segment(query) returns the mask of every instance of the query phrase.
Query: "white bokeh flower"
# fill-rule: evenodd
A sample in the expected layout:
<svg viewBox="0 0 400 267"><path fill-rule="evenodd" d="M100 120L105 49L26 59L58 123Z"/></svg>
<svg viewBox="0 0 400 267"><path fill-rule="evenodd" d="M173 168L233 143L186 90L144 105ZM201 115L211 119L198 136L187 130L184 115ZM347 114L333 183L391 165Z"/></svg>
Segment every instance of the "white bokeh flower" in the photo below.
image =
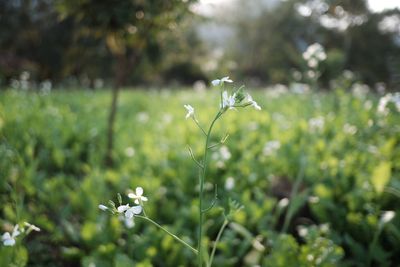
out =
<svg viewBox="0 0 400 267"><path fill-rule="evenodd" d="M394 211L385 211L382 216L381 219L381 223L384 224L385 224L391 221L395 216L396 215Z"/></svg>
<svg viewBox="0 0 400 267"><path fill-rule="evenodd" d="M273 141L268 141L264 146L263 151L263 155L266 156L270 156L274 154L281 146L281 144L279 140L271 140Z"/></svg>
<svg viewBox="0 0 400 267"><path fill-rule="evenodd" d="M253 100L250 94L247 94L247 100L250 104L252 106L257 110L261 110L261 108L256 101Z"/></svg>
<svg viewBox="0 0 400 267"><path fill-rule="evenodd" d="M187 119L194 116L194 108L190 105L184 105L184 107L187 111L186 118Z"/></svg>
<svg viewBox="0 0 400 267"><path fill-rule="evenodd" d="M230 83L234 82L228 77L230 76L225 76L227 77L224 77L220 79L216 79L211 82L213 86L217 86L223 84L225 82Z"/></svg>
<svg viewBox="0 0 400 267"><path fill-rule="evenodd" d="M128 194L128 197L136 200L133 202L139 205L142 201L148 201L148 198L144 196L143 195L143 189L142 187L138 187L135 189L135 193L132 192Z"/></svg>
<svg viewBox="0 0 400 267"><path fill-rule="evenodd" d="M5 247L6 246L14 246L16 242L15 237L17 237L20 233L19 228L19 224L15 225L13 231L11 235L9 232L5 232L2 236L2 241Z"/></svg>

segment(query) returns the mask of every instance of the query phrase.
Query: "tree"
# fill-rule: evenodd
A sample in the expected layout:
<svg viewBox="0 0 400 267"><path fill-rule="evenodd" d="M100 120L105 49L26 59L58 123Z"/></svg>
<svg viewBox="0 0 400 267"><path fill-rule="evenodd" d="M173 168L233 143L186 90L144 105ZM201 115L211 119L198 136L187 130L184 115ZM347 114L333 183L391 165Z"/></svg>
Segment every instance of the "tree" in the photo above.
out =
<svg viewBox="0 0 400 267"><path fill-rule="evenodd" d="M179 0L118 0L114 1L98 0L59 0L58 9L62 15L63 19L68 18L72 18L80 24L79 33L97 37L103 39L113 58L114 68L114 84L112 94L112 98L108 122L107 145L107 150L105 158L105 163L110 167L113 163L113 158L112 153L114 133L114 124L117 106L118 94L120 88L125 85L130 74L134 71L133 68L138 66L145 55L151 59L153 59L159 56L159 46L158 37L161 32L168 31L172 24L179 22L186 15L190 13L189 6L194 0L183 1Z"/></svg>

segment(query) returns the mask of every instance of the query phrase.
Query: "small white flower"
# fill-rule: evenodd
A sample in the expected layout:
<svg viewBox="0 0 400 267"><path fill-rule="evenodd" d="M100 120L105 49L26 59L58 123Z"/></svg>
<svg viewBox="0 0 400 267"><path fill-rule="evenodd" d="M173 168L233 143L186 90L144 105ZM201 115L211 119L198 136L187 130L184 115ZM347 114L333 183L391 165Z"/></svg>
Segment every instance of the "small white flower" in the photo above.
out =
<svg viewBox="0 0 400 267"><path fill-rule="evenodd" d="M227 77L224 77L220 79L216 79L211 82L213 86L217 86L224 83L225 82L230 83L234 82L228 77L230 76L225 76Z"/></svg>
<svg viewBox="0 0 400 267"><path fill-rule="evenodd" d="M234 108L235 102L236 102L235 100L236 94L234 93L233 95L229 96L226 90L222 94L222 109L228 108L230 109Z"/></svg>
<svg viewBox="0 0 400 267"><path fill-rule="evenodd" d="M15 239L20 233L18 229L19 227L18 223L16 226L15 224L12 234L8 233L10 232L7 232L2 235L2 239L4 246L14 246L16 242Z"/></svg>
<svg viewBox="0 0 400 267"><path fill-rule="evenodd" d="M34 225L27 222L23 222L25 223L23 224L29 228L28 230L30 229L34 231L40 232L40 228Z"/></svg>
<svg viewBox="0 0 400 267"><path fill-rule="evenodd" d="M104 205L100 204L99 206L98 204L98 208L104 211L108 210L108 207Z"/></svg>
<svg viewBox="0 0 400 267"><path fill-rule="evenodd" d="M289 204L289 199L287 198L282 198L278 203L278 207L282 209L283 208L287 207Z"/></svg>
<svg viewBox="0 0 400 267"><path fill-rule="evenodd" d="M233 177L228 177L225 182L225 189L229 191L233 189L235 186L235 181Z"/></svg>
<svg viewBox="0 0 400 267"><path fill-rule="evenodd" d="M129 205L130 204L125 204L127 205L120 205L117 209L118 213L122 213L126 211L130 208Z"/></svg>
<svg viewBox="0 0 400 267"><path fill-rule="evenodd" d="M142 207L140 206L134 206L132 207L127 210L126 209L125 216L126 218L130 219L134 217L134 215L137 215L141 213L142 211Z"/></svg>
<svg viewBox="0 0 400 267"><path fill-rule="evenodd" d="M2 235L2 239L4 246L14 246L16 242L14 238L11 236L9 232L7 232Z"/></svg>
<svg viewBox="0 0 400 267"><path fill-rule="evenodd" d="M247 100L251 105L252 106L257 110L261 110L261 108L257 103L257 102L253 100L250 94L247 95Z"/></svg>
<svg viewBox="0 0 400 267"><path fill-rule="evenodd" d="M384 224L385 224L391 221L395 216L396 215L394 211L385 211L382 216L381 219L381 223Z"/></svg>
<svg viewBox="0 0 400 267"><path fill-rule="evenodd" d="M141 202L142 201L148 201L148 198L143 196L143 188L141 187L137 187L135 191L135 193L130 193L129 192L128 197L136 200L133 202L139 205Z"/></svg>
<svg viewBox="0 0 400 267"><path fill-rule="evenodd" d="M184 107L187 111L186 118L187 120L189 117L193 117L194 115L194 108L190 105L184 105Z"/></svg>

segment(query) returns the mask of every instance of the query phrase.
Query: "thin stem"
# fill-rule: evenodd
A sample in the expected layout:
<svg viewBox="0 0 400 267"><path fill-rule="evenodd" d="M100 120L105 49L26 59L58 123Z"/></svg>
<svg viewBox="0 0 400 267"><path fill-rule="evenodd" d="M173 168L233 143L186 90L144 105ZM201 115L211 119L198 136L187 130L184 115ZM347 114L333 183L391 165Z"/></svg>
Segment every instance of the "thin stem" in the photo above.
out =
<svg viewBox="0 0 400 267"><path fill-rule="evenodd" d="M215 184L215 191L214 198L209 207L205 209L203 209L203 213L205 213L212 209L216 203L218 198L218 193L217 184Z"/></svg>
<svg viewBox="0 0 400 267"><path fill-rule="evenodd" d="M202 128L197 119L193 116L192 118L193 120L199 128L203 133L206 137L207 135L207 134L203 128Z"/></svg>
<svg viewBox="0 0 400 267"><path fill-rule="evenodd" d="M219 241L222 236L223 232L228 224L229 222L229 221L225 219L224 222L221 227L219 231L215 241L214 242L213 248L211 253L209 261L207 265L207 267L211 267L212 265L212 264L216 250L217 246Z"/></svg>
<svg viewBox="0 0 400 267"><path fill-rule="evenodd" d="M189 152L192 159L200 169L203 169L204 167L201 163L197 161L195 157L191 148L192 147L188 147Z"/></svg>
<svg viewBox="0 0 400 267"><path fill-rule="evenodd" d="M150 222L154 225L168 234L176 240L180 242L182 244L188 248L194 253L197 255L198 255L198 251L190 245L180 238L163 227L159 224L148 217L139 215L135 215L135 217L141 218L146 220Z"/></svg>
<svg viewBox="0 0 400 267"><path fill-rule="evenodd" d="M199 221L198 244L198 267L202 267L203 261L203 254L202 256L203 251L202 247L203 225L204 216L203 209L203 199L204 183L206 174L206 170L208 155L208 150L211 132L213 127L215 123L222 114L221 110L220 110L215 117L211 123L206 136L206 140L204 148L203 162L203 166L201 174L199 177L199 183L200 187L199 194Z"/></svg>

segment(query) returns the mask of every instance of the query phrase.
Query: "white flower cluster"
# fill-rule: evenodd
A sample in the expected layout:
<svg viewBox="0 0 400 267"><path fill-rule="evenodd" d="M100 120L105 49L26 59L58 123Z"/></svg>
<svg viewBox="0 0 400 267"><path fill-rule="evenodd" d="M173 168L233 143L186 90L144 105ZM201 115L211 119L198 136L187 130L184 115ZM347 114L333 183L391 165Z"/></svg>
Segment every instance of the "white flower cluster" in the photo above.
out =
<svg viewBox="0 0 400 267"><path fill-rule="evenodd" d="M389 93L382 97L379 102L377 110L379 114L387 115L389 112L388 105L389 103L393 103L395 106L398 112L400 112L400 93L399 92L392 94L393 93Z"/></svg>
<svg viewBox="0 0 400 267"><path fill-rule="evenodd" d="M128 202L128 204L124 204L120 203L121 204L117 207L108 207L105 205L101 204L97 207L102 210L105 211L109 210L113 213L124 215L124 219L125 223L129 229L130 228L134 225L133 219L135 215L138 215L142 213L143 209L143 202L149 201L147 197L143 196L144 191L142 187L137 187L133 193L133 191L129 191L128 196L129 198L133 199L136 205L130 206Z"/></svg>
<svg viewBox="0 0 400 267"><path fill-rule="evenodd" d="M221 96L222 98L220 104L220 108L223 112L229 109L234 109L237 107L241 107L252 106L257 110L261 110L261 108L256 101L255 102L249 93L245 97L239 88L234 94L229 94L227 90L223 90ZM224 83L233 83L233 81L227 76L220 79L215 79L210 83L214 86L218 86L223 87ZM195 120L195 112L194 108L190 105L187 104L183 106L187 110L186 119L191 118Z"/></svg>
<svg viewBox="0 0 400 267"><path fill-rule="evenodd" d="M2 236L1 238L4 246L14 246L16 243L16 237L20 235L22 233L28 234L32 231L41 231L39 230L41 229L36 226L27 222L24 222L24 226L28 227L27 228L23 227L21 227L17 224L14 226L12 232L5 232Z"/></svg>
<svg viewBox="0 0 400 267"><path fill-rule="evenodd" d="M326 60L327 57L324 49L323 46L318 43L313 43L315 44L310 45L303 54L303 58L307 61L307 64L309 67L314 69L317 68L320 62Z"/></svg>

